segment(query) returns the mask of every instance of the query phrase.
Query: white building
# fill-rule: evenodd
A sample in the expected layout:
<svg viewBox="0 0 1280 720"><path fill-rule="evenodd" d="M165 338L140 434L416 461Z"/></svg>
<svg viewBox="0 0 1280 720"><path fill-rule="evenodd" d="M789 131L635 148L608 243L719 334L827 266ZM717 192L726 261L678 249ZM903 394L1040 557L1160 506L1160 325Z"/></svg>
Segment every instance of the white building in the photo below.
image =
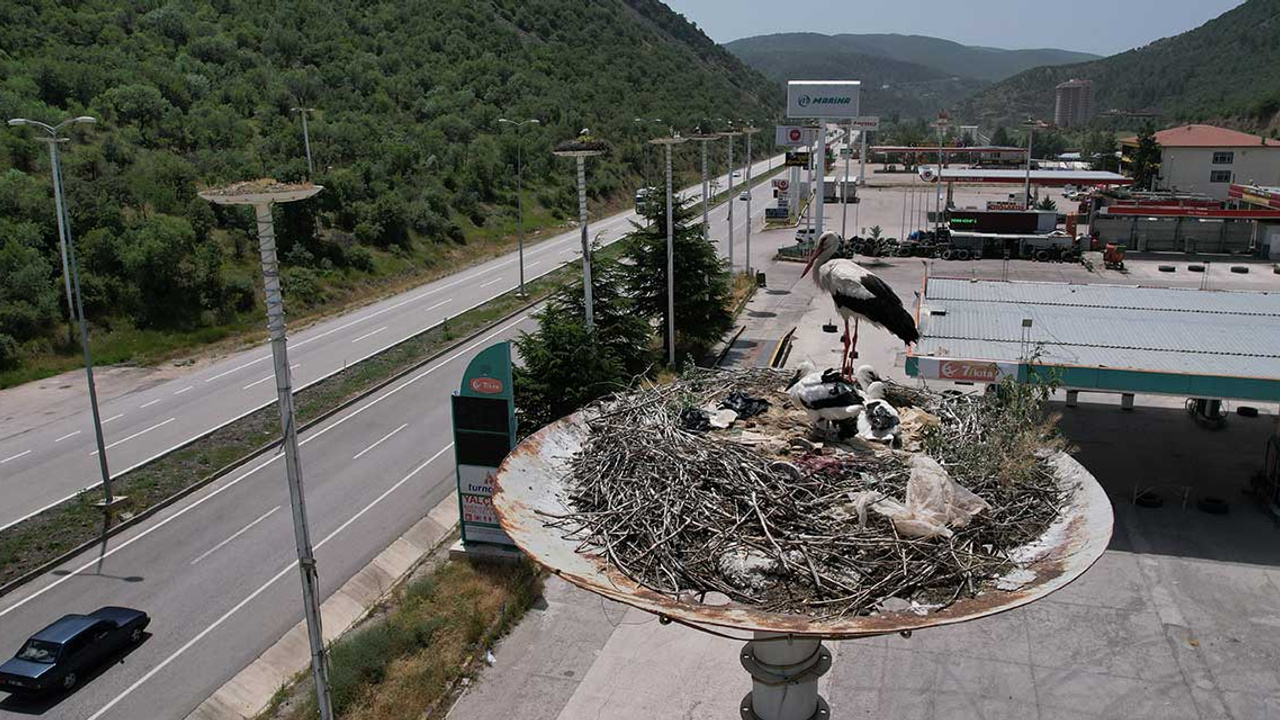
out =
<svg viewBox="0 0 1280 720"><path fill-rule="evenodd" d="M1220 200L1226 200L1232 183L1255 185L1280 185L1280 141L1209 125L1187 125L1157 132L1154 137L1161 148L1161 164L1154 189L1207 195ZM1129 137L1121 140L1126 156L1137 146L1137 137Z"/></svg>

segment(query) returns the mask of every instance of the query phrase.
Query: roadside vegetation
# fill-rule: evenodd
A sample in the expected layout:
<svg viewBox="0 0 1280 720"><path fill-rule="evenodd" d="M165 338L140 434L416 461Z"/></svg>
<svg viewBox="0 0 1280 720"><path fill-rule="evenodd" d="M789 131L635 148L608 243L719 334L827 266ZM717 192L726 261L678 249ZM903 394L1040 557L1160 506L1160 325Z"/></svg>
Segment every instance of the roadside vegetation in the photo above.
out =
<svg viewBox="0 0 1280 720"><path fill-rule="evenodd" d="M718 127L707 118L732 117L765 126L780 105L781 91L662 4L648 0L606 0L586 6L568 0L377 2L290 0L265 8L239 0L173 0L161 3L32 0L0 7L0 107L7 116L52 121L85 113L99 118L96 127L75 126L64 149L65 188L96 358L102 362L149 362L256 330L262 322L252 219L245 210L213 207L196 196L197 188L264 176L298 182L308 175L297 107L308 107L315 181L327 189L312 200L276 209L285 290L294 318L324 312L470 263L510 243L516 228L516 164L522 142L525 224L531 229L560 227L577 213L571 163L551 156L550 147L588 127L612 146L610 154L590 162L588 195L596 210L624 205L646 176L657 177L656 153L643 141L673 128ZM69 336L47 152L29 131L0 127L0 388L73 368L79 350ZM676 159L684 180L694 177L695 152ZM541 119L517 131L497 122L501 117Z"/></svg>
<svg viewBox="0 0 1280 720"><path fill-rule="evenodd" d="M542 592L538 573L528 561L511 564L478 564L449 561L429 568L394 594L384 610L330 645L330 684L335 715L346 720L390 720L443 718L459 679L476 673L488 649L516 624ZM306 720L317 717L313 683L305 672L302 680L278 694L273 705L258 720Z"/></svg>

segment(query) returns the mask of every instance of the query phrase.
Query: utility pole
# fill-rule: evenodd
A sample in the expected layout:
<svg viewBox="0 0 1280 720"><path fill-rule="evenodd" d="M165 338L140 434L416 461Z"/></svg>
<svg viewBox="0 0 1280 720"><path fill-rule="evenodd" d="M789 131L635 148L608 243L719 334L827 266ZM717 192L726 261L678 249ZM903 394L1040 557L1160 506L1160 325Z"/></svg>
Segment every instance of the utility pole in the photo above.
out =
<svg viewBox="0 0 1280 720"><path fill-rule="evenodd" d="M732 122L729 122L729 130L720 133L728 142L728 155L727 159L728 173L728 194L729 198L728 207L728 256L730 276L732 277L734 270L734 211L733 194L734 190L733 175L734 171L733 152L734 139L742 133L734 130Z"/></svg>
<svg viewBox="0 0 1280 720"><path fill-rule="evenodd" d="M711 199L710 194L708 156L708 143L718 138L718 134L710 133L704 133L700 126L695 129L695 133L691 138L701 144L702 180L702 223L704 239L710 241L709 209Z"/></svg>
<svg viewBox="0 0 1280 720"><path fill-rule="evenodd" d="M1028 131L1026 165L1024 191L1024 209L1031 210L1031 192L1030 188L1032 151L1034 130L1040 125L1039 121L1029 118L1022 124Z"/></svg>
<svg viewBox="0 0 1280 720"><path fill-rule="evenodd" d="M559 157L571 157L575 159L579 207L579 218L581 238L585 312L585 323L588 330L594 329L594 319L592 293L592 251L589 239L585 173L585 158L603 154L608 147L604 142L590 139L588 129L582 129L578 139L563 143L552 152Z"/></svg>
<svg viewBox="0 0 1280 720"><path fill-rule="evenodd" d="M747 275L752 277L751 256L751 242L752 220L751 206L752 194L751 178L752 156L752 136L760 130L750 124L742 131L746 136L746 160L744 172L744 181L747 193L746 208L747 215L745 233L745 264ZM733 202L732 196L729 202Z"/></svg>
<svg viewBox="0 0 1280 720"><path fill-rule="evenodd" d="M852 151L852 143L853 121L850 120L846 130L844 146L842 150L845 156L844 176L841 185L842 213L842 227L841 234L842 238L847 238L847 215L849 200L847 196L850 167L850 158Z"/></svg>
<svg viewBox="0 0 1280 720"><path fill-rule="evenodd" d="M540 124L539 120L530 118L522 121L515 121L504 118L500 118L498 122L502 124L509 124L515 127L517 134L517 183L518 189L517 193L518 207L518 253L519 275L519 296L523 298L527 297L525 286L524 239L522 176L522 144L523 140L522 127L526 124Z"/></svg>
<svg viewBox="0 0 1280 720"><path fill-rule="evenodd" d="M85 367L86 378L103 492L103 498L100 504L105 513L104 532L109 524L110 509L117 501L113 494L97 397L88 332L88 327L84 312L76 258L71 233L63 183L59 144L70 141L60 133L66 127L78 124L96 124L96 119L90 116L72 117L54 126L42 122L21 118L9 119L8 125L14 127L31 127L43 131L45 135L36 139L49 145L52 177L54 188L56 217L60 243L61 257L69 314L78 326Z"/></svg>
<svg viewBox="0 0 1280 720"><path fill-rule="evenodd" d="M283 185L268 181L258 181L200 193L201 197L215 204L232 205L249 205L254 208L259 239L269 333L271 342L282 436L282 446L290 495L296 546L318 708L321 720L332 720L333 714L320 610L318 575L306 510L286 335L285 315L272 212L272 204L297 201L312 197L324 188L310 184Z"/></svg>
<svg viewBox="0 0 1280 720"><path fill-rule="evenodd" d="M308 172L308 180L312 179L314 174L313 163L309 139L308 114L314 112L314 108L300 107L292 107L291 111L300 114L304 133L304 144L306 156Z"/></svg>
<svg viewBox="0 0 1280 720"><path fill-rule="evenodd" d="M665 155L666 207L666 226L667 234L666 257L667 304L667 338L669 366L676 367L674 300L674 242L672 146L686 141L673 132L671 137L652 139L650 143L664 146Z"/></svg>
<svg viewBox="0 0 1280 720"><path fill-rule="evenodd" d="M937 186L935 194L935 237L935 241L940 235L942 212L942 203L944 135L949 124L948 114L944 111L939 113L935 126L938 130L938 170L936 180Z"/></svg>

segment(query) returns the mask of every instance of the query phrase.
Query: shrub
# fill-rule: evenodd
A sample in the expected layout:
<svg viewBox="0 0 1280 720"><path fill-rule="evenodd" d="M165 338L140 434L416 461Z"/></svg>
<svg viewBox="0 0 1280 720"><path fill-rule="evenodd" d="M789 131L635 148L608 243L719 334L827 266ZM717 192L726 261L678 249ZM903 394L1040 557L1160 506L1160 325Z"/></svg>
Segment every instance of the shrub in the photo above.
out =
<svg viewBox="0 0 1280 720"><path fill-rule="evenodd" d="M363 246L357 245L348 248L345 252L345 261L351 267L361 271L370 272L374 271L374 257L372 251Z"/></svg>
<svg viewBox="0 0 1280 720"><path fill-rule="evenodd" d="M15 339L9 335L0 333L0 370L8 370L17 368L21 363L21 350L19 345Z"/></svg>
<svg viewBox="0 0 1280 720"><path fill-rule="evenodd" d="M283 292L286 300L305 306L311 306L324 302L327 296L320 284L319 274L312 269L303 267L292 267L284 270L281 275Z"/></svg>

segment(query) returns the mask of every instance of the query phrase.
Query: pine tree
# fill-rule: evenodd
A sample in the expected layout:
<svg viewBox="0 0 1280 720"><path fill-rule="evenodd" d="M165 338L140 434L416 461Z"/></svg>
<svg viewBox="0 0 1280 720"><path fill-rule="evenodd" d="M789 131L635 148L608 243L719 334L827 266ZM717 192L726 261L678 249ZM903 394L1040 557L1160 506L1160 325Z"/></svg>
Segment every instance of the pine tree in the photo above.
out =
<svg viewBox="0 0 1280 720"><path fill-rule="evenodd" d="M1137 147L1131 151L1131 169L1135 189L1154 190L1154 181L1159 169L1161 161L1161 148L1155 139L1154 128L1148 124L1139 134L1137 138Z"/></svg>
<svg viewBox="0 0 1280 720"><path fill-rule="evenodd" d="M638 316L624 292L623 279L616 262L600 261L593 268L593 288L594 328L588 332L585 322L584 302L580 286L568 288L555 294L535 317L540 325L536 331L522 334L515 342L521 361L514 371L515 397L521 434L527 435L609 393L628 387L652 365L650 328L647 323Z"/></svg>
<svg viewBox="0 0 1280 720"><path fill-rule="evenodd" d="M730 311L731 287L726 265L719 257L713 244L704 239L699 216L695 216L690 199L677 198L673 208L674 239L673 243L675 340L677 358L700 357L726 333L733 323ZM644 217L649 222L648 227L633 223L634 230L627 238L626 263L623 267L627 288L637 313L650 322L661 321L659 330L665 359L668 345L667 300L667 237L665 199L645 209Z"/></svg>

